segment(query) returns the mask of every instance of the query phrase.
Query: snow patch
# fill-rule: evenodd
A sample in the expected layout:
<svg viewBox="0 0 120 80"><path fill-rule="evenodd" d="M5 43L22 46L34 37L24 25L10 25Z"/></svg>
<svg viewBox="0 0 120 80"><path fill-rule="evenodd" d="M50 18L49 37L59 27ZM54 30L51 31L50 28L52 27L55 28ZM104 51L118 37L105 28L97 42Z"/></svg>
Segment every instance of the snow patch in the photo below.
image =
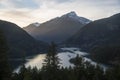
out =
<svg viewBox="0 0 120 80"><path fill-rule="evenodd" d="M87 24L91 22L91 21L83 17L79 17L74 11L71 11L71 12L64 15L61 17L66 17L66 16L70 18L83 24Z"/></svg>
<svg viewBox="0 0 120 80"><path fill-rule="evenodd" d="M37 27L41 26L39 25L41 24L37 22L32 24L35 25Z"/></svg>

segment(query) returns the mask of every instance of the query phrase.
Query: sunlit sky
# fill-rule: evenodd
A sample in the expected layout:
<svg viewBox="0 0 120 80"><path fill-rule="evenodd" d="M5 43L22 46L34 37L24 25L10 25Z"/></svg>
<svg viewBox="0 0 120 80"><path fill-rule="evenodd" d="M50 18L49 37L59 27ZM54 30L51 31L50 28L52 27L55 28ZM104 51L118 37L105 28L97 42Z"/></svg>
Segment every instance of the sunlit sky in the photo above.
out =
<svg viewBox="0 0 120 80"><path fill-rule="evenodd" d="M114 14L119 13L120 13L120 0L0 0L0 18L1 20L5 20L10 21L15 23L21 27L27 26L28 24L36 22L42 23L55 17L60 16L69 12L74 11L80 16L85 17L92 20L96 20L101 18L108 17Z"/></svg>

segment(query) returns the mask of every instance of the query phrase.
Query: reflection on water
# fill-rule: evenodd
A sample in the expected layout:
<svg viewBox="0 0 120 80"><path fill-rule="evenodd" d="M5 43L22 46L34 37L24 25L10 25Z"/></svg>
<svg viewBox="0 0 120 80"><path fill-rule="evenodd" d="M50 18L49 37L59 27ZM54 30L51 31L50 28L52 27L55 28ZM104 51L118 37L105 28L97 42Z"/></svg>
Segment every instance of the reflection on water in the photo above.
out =
<svg viewBox="0 0 120 80"><path fill-rule="evenodd" d="M84 56L88 55L88 53L82 52L77 48L61 48L63 51L59 53L58 52L58 57L61 59L60 62L61 63L60 66L67 67L71 66L71 67L75 66L68 61L72 58L75 58L77 54L82 57L83 57L84 61L89 61L91 64L96 65L97 63L93 61L89 58L88 58ZM36 67L39 69L42 67L42 64L44 61L46 54L40 54L38 55L32 59L27 59L28 62L24 65L27 67L31 66L31 68ZM105 69L107 68L105 65L101 64L99 65ZM19 69L20 67L16 70L14 71L19 71Z"/></svg>
<svg viewBox="0 0 120 80"><path fill-rule="evenodd" d="M46 54L41 54L39 55L38 55L32 59L28 59L28 62L24 65L27 67L32 66L30 67L35 67L36 65L37 68L41 68L42 66L42 64L45 58Z"/></svg>

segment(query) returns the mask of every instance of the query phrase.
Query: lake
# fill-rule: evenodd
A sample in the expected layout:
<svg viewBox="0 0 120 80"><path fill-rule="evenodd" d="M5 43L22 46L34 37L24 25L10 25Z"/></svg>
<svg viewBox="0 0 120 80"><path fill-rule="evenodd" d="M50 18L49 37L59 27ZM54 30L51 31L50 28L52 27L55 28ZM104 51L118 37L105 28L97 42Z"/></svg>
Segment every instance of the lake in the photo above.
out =
<svg viewBox="0 0 120 80"><path fill-rule="evenodd" d="M79 48L75 48L71 47L72 48L61 48L62 51L57 54L57 55L60 59L60 64L61 62L60 66L64 67L68 67L71 66L71 67L75 66L68 61L72 58L75 58L77 54L83 58L85 62L86 61L89 61L92 65L96 65L97 63L96 62L91 60L91 59L86 57L87 55L91 55L89 53L81 52ZM26 68L27 67L31 66L31 68L36 67L39 69L41 68L43 63L44 63L44 61L46 54L41 54L37 55L31 59L27 58L26 60L28 61L25 63ZM98 64L104 69L108 68L105 66L107 65L102 64ZM18 72L20 68L20 66L14 71L17 72Z"/></svg>

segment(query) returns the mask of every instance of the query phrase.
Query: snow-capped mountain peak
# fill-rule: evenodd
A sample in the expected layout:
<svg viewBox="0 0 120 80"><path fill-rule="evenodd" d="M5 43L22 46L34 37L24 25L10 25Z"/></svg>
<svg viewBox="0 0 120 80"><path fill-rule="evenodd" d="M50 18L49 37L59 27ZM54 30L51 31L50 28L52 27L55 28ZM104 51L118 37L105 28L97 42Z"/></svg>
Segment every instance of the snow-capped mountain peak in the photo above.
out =
<svg viewBox="0 0 120 80"><path fill-rule="evenodd" d="M77 16L77 14L73 11L69 12L71 13L65 14L68 15L70 17Z"/></svg>
<svg viewBox="0 0 120 80"><path fill-rule="evenodd" d="M75 11L72 11L68 13L62 16L62 17L66 17L79 22L83 24L87 24L92 21L83 17L79 17L76 13Z"/></svg>
<svg viewBox="0 0 120 80"><path fill-rule="evenodd" d="M68 13L63 15L62 17L74 17L78 15L74 12L76 11L72 11Z"/></svg>

